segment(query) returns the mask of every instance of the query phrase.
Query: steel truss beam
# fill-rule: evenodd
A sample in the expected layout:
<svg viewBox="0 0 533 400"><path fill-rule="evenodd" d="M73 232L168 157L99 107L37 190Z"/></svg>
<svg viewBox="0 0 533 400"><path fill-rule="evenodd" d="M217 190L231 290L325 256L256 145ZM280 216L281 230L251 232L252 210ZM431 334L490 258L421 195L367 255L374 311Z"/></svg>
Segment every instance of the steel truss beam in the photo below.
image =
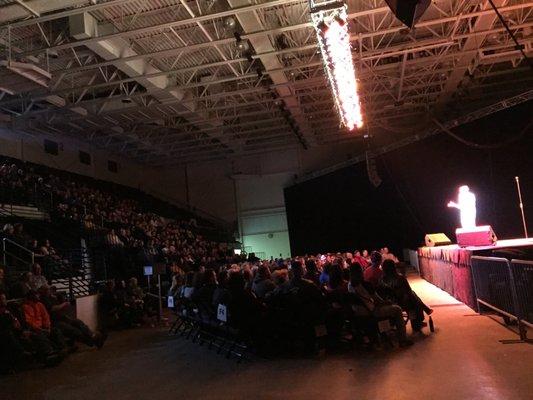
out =
<svg viewBox="0 0 533 400"><path fill-rule="evenodd" d="M32 101L40 101L51 95L60 95L68 93L69 97L78 91L88 91L100 88L119 86L125 83L131 82L140 77L151 77L166 74L166 72L161 73L140 75L130 78L107 82L70 88L59 89L36 97L32 97ZM179 89L183 90L188 89L225 82L244 79L251 79L256 78L256 74L247 74L237 77L228 77L215 80L211 82L169 87L164 90L171 89ZM441 61L458 56L464 56L470 54L474 55L484 51L490 51L503 47L499 45L467 51L467 52L459 50L455 53L447 53L441 57ZM386 56L405 54L429 49L426 45L418 47L411 47L385 53ZM321 62L313 62L300 65L296 65L281 69L281 71L287 71L302 68L315 67L320 70ZM416 65L421 62L427 64L435 61L431 58L426 59L414 59L406 62L406 66ZM0 102L0 106L5 106L9 104L15 104L24 100L13 99ZM361 80L367 78L371 73L363 70L359 75ZM390 64L376 68L394 70L394 65ZM506 54L506 58L512 59L519 51L515 50L516 51ZM363 61L370 60L375 54L367 56L363 56ZM141 93L137 96L144 96L148 94L153 94L156 92L152 91L145 93ZM290 82L295 85L300 85L306 82L302 81ZM197 67L192 67L182 70L185 72ZM270 85L271 89L279 85ZM431 69L426 73L431 74ZM54 112L54 110L50 110L47 112ZM447 42L440 44L447 45ZM529 43L525 40L524 43ZM529 25L533 26L533 23Z"/></svg>
<svg viewBox="0 0 533 400"><path fill-rule="evenodd" d="M171 27L183 26L231 15L252 11L263 8L269 7L271 3L284 3L278 0L234 9L218 13L204 15L184 20L161 24L157 24L150 26L77 41L28 51L22 54L24 56L33 55L52 50L57 51L70 48L82 46L95 42L120 37L133 36L137 34L160 30ZM493 10L489 8L478 11L456 15L450 17L438 18L417 23L417 29L425 28L440 24L454 22L458 19L468 19L475 18L486 15L493 14ZM271 35L306 28L312 28L311 22L250 33L244 34L240 37L244 39L249 39L267 34ZM352 35L352 40L356 40L360 38L367 38L400 32L404 27L400 24L396 26L384 29L379 29L373 32L362 33L357 35ZM381 7L373 9L348 14L348 19L355 19L363 16L387 12L390 11L388 7ZM206 42L189 47L196 49L224 44L228 44L234 42L235 38L227 38L210 42ZM533 2L527 2L503 7L499 8L502 13L521 9L533 7ZM170 50L165 50L165 54L172 54L172 51L178 51L188 48L184 46ZM151 53L146 57L154 57L158 53ZM288 2L301 2L301 0L288 0ZM11 28L17 27L17 24L10 24ZM78 13L83 12L80 8Z"/></svg>
<svg viewBox="0 0 533 400"><path fill-rule="evenodd" d="M533 99L533 89L528 91L474 111L460 117L447 121L441 125L447 129L452 129L456 127L479 119L495 113L509 108ZM441 127L432 127L423 133L413 135L377 149L372 150L375 155L381 155L401 148L405 146L438 134L442 132ZM295 180L295 183L299 183L313 179L333 172L351 165L357 164L365 161L365 155L363 154L345 162L336 164L327 168L302 176Z"/></svg>

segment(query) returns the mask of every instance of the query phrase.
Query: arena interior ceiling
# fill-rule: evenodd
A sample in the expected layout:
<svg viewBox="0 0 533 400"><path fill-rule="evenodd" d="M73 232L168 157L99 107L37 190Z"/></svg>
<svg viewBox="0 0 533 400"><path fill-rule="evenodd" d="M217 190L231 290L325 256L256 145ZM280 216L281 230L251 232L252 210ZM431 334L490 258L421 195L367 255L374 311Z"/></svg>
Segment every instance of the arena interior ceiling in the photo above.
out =
<svg viewBox="0 0 533 400"><path fill-rule="evenodd" d="M150 165L168 165L250 155L293 148L317 149L328 144L363 140L364 135L387 137L391 142L431 128L434 117L443 123L533 89L533 73L522 53L533 57L533 0L493 0L520 45L519 49L487 0L434 0L412 30L396 19L384 0L346 0L352 56L356 72L364 126L351 132L340 126L311 19L308 0L0 0L0 122L14 129L32 133L73 137Z"/></svg>

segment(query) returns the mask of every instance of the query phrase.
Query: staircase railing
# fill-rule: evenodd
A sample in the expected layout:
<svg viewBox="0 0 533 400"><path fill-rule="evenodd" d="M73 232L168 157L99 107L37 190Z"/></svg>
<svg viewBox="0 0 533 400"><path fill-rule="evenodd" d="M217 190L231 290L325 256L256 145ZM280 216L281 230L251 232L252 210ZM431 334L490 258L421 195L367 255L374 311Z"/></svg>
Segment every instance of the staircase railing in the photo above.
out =
<svg viewBox="0 0 533 400"><path fill-rule="evenodd" d="M21 245L14 241L7 238L2 238L2 255L3 265L7 266L8 262L8 257L15 259L21 262L29 265L33 264L35 260L35 256L34 252ZM19 256L22 254L16 254L8 250L9 246L13 246L20 250L22 253L30 257L26 260Z"/></svg>
<svg viewBox="0 0 533 400"><path fill-rule="evenodd" d="M89 295L95 291L95 278L93 268L106 268L104 255L95 253L83 248L76 249L61 249L61 258L57 260L48 259L44 265L46 272L46 276L50 283L55 286L58 290L68 292L70 298L73 299L77 297ZM14 241L7 238L2 238L1 254L3 263L8 268L7 272L14 277L25 271L30 271L32 266L36 260L35 253ZM14 252L10 247L16 248L20 253Z"/></svg>
<svg viewBox="0 0 533 400"><path fill-rule="evenodd" d="M37 221L30 219L24 219L24 226L28 227L33 231L40 232L41 236L48 238L48 239L53 238L59 239L62 243L71 243L72 246L72 239L80 235L80 229L56 229L47 224L42 225L41 221ZM4 208L0 207L0 218L13 218L20 219L21 217L10 211L9 208Z"/></svg>
<svg viewBox="0 0 533 400"><path fill-rule="evenodd" d="M107 279L107 269L105 255L102 251L84 247L82 242L82 247L73 249L61 249L62 262L57 264L55 268L51 271L50 278L52 284L59 290L63 290L67 291L72 299L77 297L89 295L97 291L97 287L102 281Z"/></svg>

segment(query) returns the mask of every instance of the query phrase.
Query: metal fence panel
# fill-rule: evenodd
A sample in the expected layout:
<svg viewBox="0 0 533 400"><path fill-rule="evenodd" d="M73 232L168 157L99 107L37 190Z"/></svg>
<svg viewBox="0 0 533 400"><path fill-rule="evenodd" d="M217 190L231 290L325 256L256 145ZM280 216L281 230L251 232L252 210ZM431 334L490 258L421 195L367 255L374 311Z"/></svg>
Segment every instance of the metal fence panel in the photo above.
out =
<svg viewBox="0 0 533 400"><path fill-rule="evenodd" d="M477 301L486 306L497 309L500 313L502 311L512 316L516 316L512 290L512 284L508 259L501 258L473 256L471 260L472 266L472 272Z"/></svg>
<svg viewBox="0 0 533 400"><path fill-rule="evenodd" d="M517 260L511 260L511 269L513 274L516 291L517 303L517 308L520 315L519 316L523 321L528 323L528 325L533 326L533 261Z"/></svg>

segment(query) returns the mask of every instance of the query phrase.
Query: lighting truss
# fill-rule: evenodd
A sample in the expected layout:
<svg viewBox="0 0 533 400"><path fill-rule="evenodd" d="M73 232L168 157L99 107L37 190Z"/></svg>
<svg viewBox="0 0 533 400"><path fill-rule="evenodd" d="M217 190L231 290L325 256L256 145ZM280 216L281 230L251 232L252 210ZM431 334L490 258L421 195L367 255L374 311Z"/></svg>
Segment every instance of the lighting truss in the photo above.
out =
<svg viewBox="0 0 533 400"><path fill-rule="evenodd" d="M363 121L354 66L351 51L347 17L347 7L345 3L336 1L323 1L319 2L310 0L311 14L312 23L315 28L324 66L332 92L336 108L338 112L341 124L351 130L363 127Z"/></svg>

